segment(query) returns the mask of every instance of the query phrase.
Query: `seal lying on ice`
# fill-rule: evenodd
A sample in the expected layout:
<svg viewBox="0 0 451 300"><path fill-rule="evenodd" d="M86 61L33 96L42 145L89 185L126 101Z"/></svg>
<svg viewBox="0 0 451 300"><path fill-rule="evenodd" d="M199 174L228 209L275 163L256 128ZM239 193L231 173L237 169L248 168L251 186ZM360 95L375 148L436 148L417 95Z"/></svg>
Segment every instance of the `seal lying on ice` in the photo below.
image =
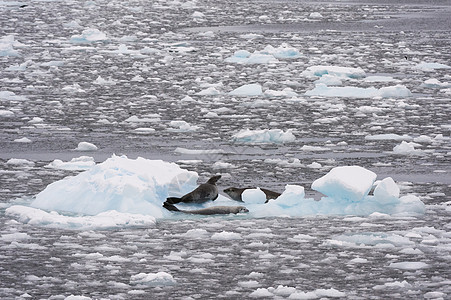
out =
<svg viewBox="0 0 451 300"><path fill-rule="evenodd" d="M167 202L164 202L163 207L170 211L187 213L188 214L208 215L223 214L229 214L246 213L250 211L245 207L243 206L217 206L196 210L181 210L174 206L174 205Z"/></svg>
<svg viewBox="0 0 451 300"><path fill-rule="evenodd" d="M221 175L217 175L210 178L206 183L199 185L196 189L180 198L174 197L168 197L166 202L170 204L174 204L182 202L189 203L202 203L211 200L217 199L218 195L218 189L216 183L221 177Z"/></svg>
<svg viewBox="0 0 451 300"><path fill-rule="evenodd" d="M233 199L233 200L243 202L242 197L242 193L247 189L256 189L252 187L242 188L229 187L223 191ZM264 192L266 196L266 204L270 199L275 199L281 195L282 194L272 191L262 188L259 189Z"/></svg>

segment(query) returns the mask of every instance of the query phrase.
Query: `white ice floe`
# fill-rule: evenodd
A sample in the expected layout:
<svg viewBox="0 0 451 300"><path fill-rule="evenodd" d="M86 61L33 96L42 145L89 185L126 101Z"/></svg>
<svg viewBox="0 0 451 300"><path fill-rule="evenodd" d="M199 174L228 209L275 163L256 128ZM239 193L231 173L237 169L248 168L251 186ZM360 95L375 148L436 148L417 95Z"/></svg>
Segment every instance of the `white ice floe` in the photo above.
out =
<svg viewBox="0 0 451 300"><path fill-rule="evenodd" d="M95 163L94 158L87 156L79 156L81 157L71 159L71 161L65 162L61 160L57 159L56 159L44 167L55 169L68 170L74 170L79 171L88 169L95 165Z"/></svg>
<svg viewBox="0 0 451 300"><path fill-rule="evenodd" d="M122 227L137 226L151 226L155 224L156 220L152 215L147 215L124 213L111 210L105 211L93 216L88 215L82 216L69 216L53 211L54 212L49 212L36 208L26 206L17 205L6 208L5 215L16 217L20 221L27 224L56 228L78 229L82 230L97 229L106 229ZM71 203L75 203L72 196L72 198L68 199ZM51 208L51 204L46 206ZM63 202L60 197L59 201Z"/></svg>
<svg viewBox="0 0 451 300"><path fill-rule="evenodd" d="M198 130L200 127L195 125L191 125L185 121L181 120L177 120L175 121L171 121L168 125L172 128L168 129L171 131L180 132L189 132Z"/></svg>
<svg viewBox="0 0 451 300"><path fill-rule="evenodd" d="M36 164L35 163L26 159L22 159L12 158L6 162L7 165L24 166L32 167Z"/></svg>
<svg viewBox="0 0 451 300"><path fill-rule="evenodd" d="M450 69L451 67L445 64L438 63L422 62L414 66L413 68L416 69L424 71L433 71L437 69Z"/></svg>
<svg viewBox="0 0 451 300"><path fill-rule="evenodd" d="M300 74L309 78L314 78L321 77L325 75L329 75L337 78L346 79L352 78L353 79L358 79L363 78L367 75L364 70L360 68L347 67L320 65L315 66L310 66Z"/></svg>
<svg viewBox="0 0 451 300"><path fill-rule="evenodd" d="M369 98L380 97L384 98L393 97L395 98L400 97L409 97L413 95L410 90L403 85L399 85L388 87L383 87L379 89L373 87L365 88L355 87L351 86L337 87L330 87L324 84L317 84L313 89L306 92L305 93L306 96L340 97L359 98Z"/></svg>
<svg viewBox="0 0 451 300"><path fill-rule="evenodd" d="M14 48L20 47L24 47L27 46L15 40L15 36L13 35L8 35L1 38L0 39L0 57L3 56L20 56L19 51Z"/></svg>
<svg viewBox="0 0 451 300"><path fill-rule="evenodd" d="M197 173L181 169L178 165L158 160L148 160L140 157L134 160L125 157L113 156L104 162L96 165L74 177L69 177L51 184L38 194L31 204L32 207L56 211L71 212L94 215L105 211L114 210L119 212L144 214L162 218L165 212L162 204L168 196L179 196L193 189L196 185Z"/></svg>
<svg viewBox="0 0 451 300"><path fill-rule="evenodd" d="M32 140L28 139L30 138L24 137L23 138L19 138L14 140L14 142L21 143L32 143Z"/></svg>
<svg viewBox="0 0 451 300"><path fill-rule="evenodd" d="M243 143L279 143L292 142L296 139L290 128L285 132L280 129L273 129L255 130L245 129L233 135L232 139L236 142Z"/></svg>
<svg viewBox="0 0 451 300"><path fill-rule="evenodd" d="M411 136L407 135L389 134L378 134L376 135L369 135L365 136L365 140L375 141L380 140L385 140L404 141L411 141L413 138Z"/></svg>
<svg viewBox="0 0 451 300"><path fill-rule="evenodd" d="M229 91L229 95L236 96L258 96L262 95L262 86L259 84L248 84L241 86L230 92Z"/></svg>
<svg viewBox="0 0 451 300"><path fill-rule="evenodd" d="M9 110L0 109L0 117L10 117L14 116L14 112L13 112Z"/></svg>
<svg viewBox="0 0 451 300"><path fill-rule="evenodd" d="M73 43L89 43L93 42L104 41L108 39L106 35L106 34L95 28L88 28L84 30L83 31L81 35L73 35L70 40Z"/></svg>
<svg viewBox="0 0 451 300"><path fill-rule="evenodd" d="M415 147L422 146L419 144L414 142L410 142L402 141L401 144L398 145L393 148L393 153L401 155L424 155L425 153L423 150L419 149L415 149Z"/></svg>
<svg viewBox="0 0 451 300"><path fill-rule="evenodd" d="M407 262L395 262L390 264L389 267L392 268L400 269L405 270L416 270L423 269L429 267L429 265L423 262L417 262L409 261Z"/></svg>
<svg viewBox="0 0 451 300"><path fill-rule="evenodd" d="M168 196L179 197L193 190L197 185L198 173L185 170L175 164L157 160L148 160L143 158L131 159L125 157L114 156L77 175L60 180L49 185L35 197L29 206L14 205L6 210L7 215L15 217L22 222L34 225L69 228L105 228L125 226L135 226L153 224L156 218L166 218L174 215L161 206ZM320 201L305 197L304 187L297 185L287 185L281 196L265 204L266 199L264 193L258 189L246 191L243 195L244 204L249 210L248 217L327 215L352 215L375 216L383 214L388 217L392 214L410 215L423 214L425 207L418 197L411 195L400 196L399 186L390 178L386 178L378 183L373 195L368 195L376 177L373 172L357 166L336 167L312 184L312 188L326 194ZM220 205L237 205L236 201L231 200L220 194L217 200L201 204L178 204L181 208L189 210ZM234 239L240 237L223 233L212 236L212 239ZM65 215L68 213L77 213L81 216Z"/></svg>
<svg viewBox="0 0 451 300"><path fill-rule="evenodd" d="M73 150L80 151L88 151L86 152L93 151L97 151L98 149L99 148L95 145L91 143L87 142L80 142L76 148Z"/></svg>
<svg viewBox="0 0 451 300"><path fill-rule="evenodd" d="M0 91L0 100L15 101L21 101L26 100L28 99L24 96L17 95L13 92L9 91Z"/></svg>
<svg viewBox="0 0 451 300"><path fill-rule="evenodd" d="M312 184L312 189L318 191L331 198L353 202L362 200L369 192L372 187L377 175L373 172L358 166L347 166L343 167L338 167L334 168L326 175L316 180Z"/></svg>
<svg viewBox="0 0 451 300"><path fill-rule="evenodd" d="M231 63L254 64L261 64L278 63L280 59L295 59L301 57L301 55L298 49L292 47L285 43L276 48L268 44L264 49L259 51L255 51L252 53L246 50L239 50L234 53L233 56L226 58L225 61Z"/></svg>
<svg viewBox="0 0 451 300"><path fill-rule="evenodd" d="M141 273L134 275L131 276L130 280L130 284L137 285L142 285L155 287L156 286L165 286L172 285L176 284L176 280L173 277L173 276L166 272L159 272L157 273Z"/></svg>

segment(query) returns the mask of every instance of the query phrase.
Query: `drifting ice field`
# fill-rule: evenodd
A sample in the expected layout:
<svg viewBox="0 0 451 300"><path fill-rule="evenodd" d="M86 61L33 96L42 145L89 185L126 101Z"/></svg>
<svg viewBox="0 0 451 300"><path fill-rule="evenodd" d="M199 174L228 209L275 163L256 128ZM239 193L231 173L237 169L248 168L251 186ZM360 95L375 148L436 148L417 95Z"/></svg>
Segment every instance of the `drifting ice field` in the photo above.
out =
<svg viewBox="0 0 451 300"><path fill-rule="evenodd" d="M450 2L381 3L285 1L39 1L0 1L0 299L245 299L249 298L300 299L340 298L353 299L447 299L451 297L451 236L450 215L451 91ZM200 205L177 205L186 209L223 205L245 205L250 213L226 216L194 216L170 213L161 207L165 197L182 195L219 173L219 199ZM247 191L241 204L228 199L222 190L230 186L267 188L283 194L265 205L263 193L257 189Z"/></svg>

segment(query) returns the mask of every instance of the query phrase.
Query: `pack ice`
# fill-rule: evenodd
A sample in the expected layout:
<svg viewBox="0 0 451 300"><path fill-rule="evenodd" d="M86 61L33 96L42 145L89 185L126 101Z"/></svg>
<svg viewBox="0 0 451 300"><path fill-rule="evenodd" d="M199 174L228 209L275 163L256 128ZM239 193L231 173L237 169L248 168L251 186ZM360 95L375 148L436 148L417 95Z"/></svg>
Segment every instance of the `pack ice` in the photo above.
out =
<svg viewBox="0 0 451 300"><path fill-rule="evenodd" d="M114 156L77 175L52 183L36 196L29 207L16 205L7 209L6 213L17 217L25 223L70 227L107 227L148 224L149 220L145 216L158 219L173 216L161 206L168 196L180 196L192 190L197 186L198 174L181 168L176 164L158 160L151 160L142 158L130 159L124 156ZM324 215L369 215L375 212L389 214L424 214L424 204L416 196L410 195L399 197L399 188L391 177L379 181L372 196L369 193L375 182L377 175L371 171L358 166L335 167L327 174L312 183L312 188L325 195L320 201L305 197L304 187L296 185L288 185L280 197L265 204L264 194L259 190L243 193L243 200L250 212L248 217ZM218 205L236 205L238 203L221 195L216 201L210 201L202 205L191 205L197 208ZM121 221L114 223L106 221L108 214ZM65 216L68 212L82 215L77 217ZM132 222L132 214L136 214L138 222Z"/></svg>

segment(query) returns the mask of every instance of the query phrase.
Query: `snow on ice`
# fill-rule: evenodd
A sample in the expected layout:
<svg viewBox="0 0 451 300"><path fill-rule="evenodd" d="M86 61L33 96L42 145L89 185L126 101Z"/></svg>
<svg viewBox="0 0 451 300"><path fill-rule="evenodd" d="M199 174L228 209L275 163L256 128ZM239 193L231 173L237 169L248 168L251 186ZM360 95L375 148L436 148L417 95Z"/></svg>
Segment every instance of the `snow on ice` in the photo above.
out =
<svg viewBox="0 0 451 300"><path fill-rule="evenodd" d="M6 213L16 217L24 223L77 228L130 226L152 223L157 218L166 218L172 215L161 206L168 196L180 196L194 189L198 178L197 173L180 168L177 164L141 158L133 159L115 155L75 176L52 183L39 193L29 207L17 205L7 208ZM265 204L266 198L260 189L249 190L243 193L243 200L250 212L250 217L281 216L332 215L370 215L376 212L387 214L423 214L425 207L418 197L411 195L399 197L400 189L390 177L378 182L373 195L367 195L375 182L377 174L358 166L334 167L329 173L313 182L312 188L326 195L319 201L305 197L304 187L296 185L288 185L280 197ZM82 157L67 163L55 161L49 165L58 168L81 169L91 164L92 160L88 157ZM236 202L220 195L218 199L201 205L190 205L196 207L207 207L217 205L237 205ZM238 238L225 232L213 238L222 239ZM65 216L69 212L81 214L79 217Z"/></svg>
<svg viewBox="0 0 451 300"><path fill-rule="evenodd" d="M285 132L280 129L273 129L255 130L245 129L233 135L232 139L236 142L243 143L279 143L292 142L296 139L294 135L290 129Z"/></svg>

